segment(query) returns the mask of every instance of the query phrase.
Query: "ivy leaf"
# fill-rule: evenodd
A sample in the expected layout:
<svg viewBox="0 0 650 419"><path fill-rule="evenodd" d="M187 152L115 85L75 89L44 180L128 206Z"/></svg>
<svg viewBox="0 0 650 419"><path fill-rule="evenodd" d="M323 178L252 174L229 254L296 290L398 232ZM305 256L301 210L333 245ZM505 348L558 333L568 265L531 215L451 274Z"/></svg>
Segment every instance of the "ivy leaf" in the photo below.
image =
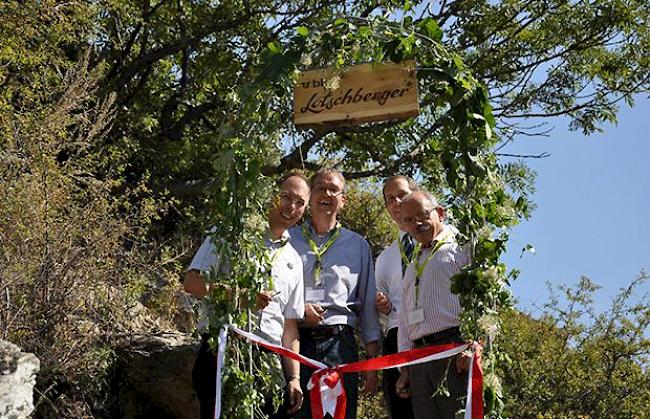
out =
<svg viewBox="0 0 650 419"><path fill-rule="evenodd" d="M443 34L442 30L434 19L429 17L421 21L420 26L428 37L437 42L441 42Z"/></svg>
<svg viewBox="0 0 650 419"><path fill-rule="evenodd" d="M271 54L279 54L282 52L280 44L274 41L267 43L267 47Z"/></svg>
<svg viewBox="0 0 650 419"><path fill-rule="evenodd" d="M409 58L412 56L413 52L413 47L415 43L415 39L413 35L412 34L407 37L402 38L400 43L400 47L399 47L404 53L405 58Z"/></svg>
<svg viewBox="0 0 650 419"><path fill-rule="evenodd" d="M309 30L307 27L303 26L300 26L296 28L296 33L301 36L305 38L309 36Z"/></svg>

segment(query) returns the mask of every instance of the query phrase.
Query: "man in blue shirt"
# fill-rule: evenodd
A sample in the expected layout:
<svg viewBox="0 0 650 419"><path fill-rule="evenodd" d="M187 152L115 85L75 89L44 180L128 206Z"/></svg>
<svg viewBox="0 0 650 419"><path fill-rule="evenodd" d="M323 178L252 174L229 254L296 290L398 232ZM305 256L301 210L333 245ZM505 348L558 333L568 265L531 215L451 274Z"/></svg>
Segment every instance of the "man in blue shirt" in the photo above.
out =
<svg viewBox="0 0 650 419"><path fill-rule="evenodd" d="M291 243L302 258L305 293L305 319L300 324L300 353L329 365L354 362L359 359L353 330L358 329L368 357L375 357L378 353L378 343L381 331L376 310L374 305L376 293L373 262L370 248L366 240L358 234L340 226L336 219L346 201L344 193L345 179L341 173L333 169L321 169L311 178L310 219L301 225L290 229ZM356 419L358 387L358 374L345 374L344 385L347 398L346 419ZM363 394L375 392L378 380L376 372L364 373ZM302 388L306 387L313 370L303 366L300 371ZM311 419L310 403L306 399L297 417Z"/></svg>

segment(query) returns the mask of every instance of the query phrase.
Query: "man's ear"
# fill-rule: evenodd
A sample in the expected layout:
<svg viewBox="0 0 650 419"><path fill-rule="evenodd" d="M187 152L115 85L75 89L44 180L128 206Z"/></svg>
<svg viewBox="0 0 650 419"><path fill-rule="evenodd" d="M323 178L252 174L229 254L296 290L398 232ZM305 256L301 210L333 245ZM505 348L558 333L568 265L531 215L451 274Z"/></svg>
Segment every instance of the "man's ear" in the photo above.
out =
<svg viewBox="0 0 650 419"><path fill-rule="evenodd" d="M435 210L439 217L439 221L443 222L445 215L445 210L443 207L439 206L435 208Z"/></svg>
<svg viewBox="0 0 650 419"><path fill-rule="evenodd" d="M271 211L272 211L279 206L280 202L280 197L279 193L272 195L271 197L268 201L266 205L266 213L267 217L270 215Z"/></svg>

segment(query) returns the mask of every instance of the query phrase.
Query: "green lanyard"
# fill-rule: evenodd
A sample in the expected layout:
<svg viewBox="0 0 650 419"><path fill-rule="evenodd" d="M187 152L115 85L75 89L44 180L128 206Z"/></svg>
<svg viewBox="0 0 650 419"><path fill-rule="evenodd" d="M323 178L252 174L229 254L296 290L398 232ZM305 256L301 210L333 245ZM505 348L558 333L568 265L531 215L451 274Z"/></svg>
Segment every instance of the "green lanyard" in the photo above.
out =
<svg viewBox="0 0 650 419"><path fill-rule="evenodd" d="M406 254L401 238L398 236L397 242L401 257L402 260L405 266L407 266L411 264L415 257L415 256L419 256L419 254L421 247L421 243L416 243L412 254L411 255L410 260L409 258Z"/></svg>
<svg viewBox="0 0 650 419"><path fill-rule="evenodd" d="M451 238L452 234L449 232L438 241L424 261L424 263L420 265L419 261L419 257L422 249L421 247L416 248L414 252L414 258L416 262L415 298L415 306L417 309L419 297L419 287L420 279L422 276L426 267L433 256L443 245L447 243L447 239Z"/></svg>
<svg viewBox="0 0 650 419"><path fill-rule="evenodd" d="M266 253L267 260L268 260L271 272L269 272L268 280L268 284L269 290L275 290L273 278L272 273L272 268L274 263L280 256L287 246L288 240L284 239L281 243L279 247L272 253L273 248L269 248Z"/></svg>
<svg viewBox="0 0 650 419"><path fill-rule="evenodd" d="M320 286L321 282L320 278L320 274L322 266L322 258L327 251L333 244L336 240L340 234L340 226L337 222L337 224L331 238L322 246L318 247L314 240L312 238L309 231L306 222L302 226L302 231L303 235L307 241L311 249L314 253L316 257L316 263L314 269L314 282L315 286Z"/></svg>

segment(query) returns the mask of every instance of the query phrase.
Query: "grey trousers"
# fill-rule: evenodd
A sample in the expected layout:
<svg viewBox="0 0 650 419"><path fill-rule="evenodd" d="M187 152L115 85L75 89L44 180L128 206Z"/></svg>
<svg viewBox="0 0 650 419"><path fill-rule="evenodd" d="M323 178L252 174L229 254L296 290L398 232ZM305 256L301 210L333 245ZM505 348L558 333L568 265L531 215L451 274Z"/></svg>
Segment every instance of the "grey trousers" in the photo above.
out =
<svg viewBox="0 0 650 419"><path fill-rule="evenodd" d="M454 419L456 412L464 407L467 392L468 372L458 373L456 367L456 356L409 367L411 400L415 419Z"/></svg>

